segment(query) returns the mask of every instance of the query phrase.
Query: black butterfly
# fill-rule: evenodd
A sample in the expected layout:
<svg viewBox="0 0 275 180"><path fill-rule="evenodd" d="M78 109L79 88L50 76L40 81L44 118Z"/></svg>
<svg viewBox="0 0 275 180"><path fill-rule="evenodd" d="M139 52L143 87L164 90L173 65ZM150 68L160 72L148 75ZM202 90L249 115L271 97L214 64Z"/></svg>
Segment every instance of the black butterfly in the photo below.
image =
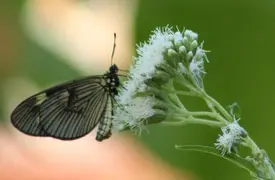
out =
<svg viewBox="0 0 275 180"><path fill-rule="evenodd" d="M36 94L26 99L15 108L11 115L11 121L14 127L26 134L34 136L38 136L51 137L63 140L73 140L84 136L89 133L98 125L96 140L101 141L110 137L111 135L112 121L114 98L118 93L117 89L120 85L119 75L117 74L119 69L113 62L108 72L103 75L94 76L90 76L74 80L57 85ZM112 59L114 54L115 44L114 44Z"/></svg>

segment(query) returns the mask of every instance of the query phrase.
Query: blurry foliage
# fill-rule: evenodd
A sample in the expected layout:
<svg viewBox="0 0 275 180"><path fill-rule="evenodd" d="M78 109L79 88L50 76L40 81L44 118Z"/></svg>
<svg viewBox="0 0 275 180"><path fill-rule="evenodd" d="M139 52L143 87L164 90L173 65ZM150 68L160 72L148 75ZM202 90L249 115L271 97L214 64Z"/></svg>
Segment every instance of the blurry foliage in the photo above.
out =
<svg viewBox="0 0 275 180"><path fill-rule="evenodd" d="M0 42L1 51L0 60L1 64L0 71L0 84L8 78L15 76L24 77L30 79L35 82L38 86L43 87L47 86L54 83L59 82L77 77L79 74L75 69L67 64L58 57L54 55L45 49L44 49L28 38L25 34L21 25L20 18L20 14L22 6L24 1L18 1L16 4L13 0L9 3L5 1L4 6L0 6L1 15L0 28L1 32L0 37L5 39L8 41ZM0 119L3 120L3 108L4 103L3 100L2 93L0 95ZM5 87L0 86L1 92Z"/></svg>
<svg viewBox="0 0 275 180"><path fill-rule="evenodd" d="M207 91L226 106L236 101L242 109L242 118L240 122L257 142L263 148L269 153L271 159L275 160L275 144L271 142L270 134L275 124L274 104L275 100L275 85L274 81L275 73L274 69L275 63L273 53L275 45L275 10L274 12L275 2L270 0L258 1L206 0L189 1L171 0L167 1L151 0L141 0L136 24L137 42L145 41L156 26L171 25L177 25L180 29L185 27L199 33L199 40L205 40L204 48L212 51L208 55L210 63L206 65L207 74L205 84ZM233 179L246 180L250 179L247 173L230 163L213 156L194 152L185 152L174 149L174 144L199 144L210 145L214 143L219 130L200 126L168 127L154 125L149 127L150 134L143 132L141 140L157 154L168 162L180 169L190 170L203 180L229 180ZM15 66L10 66L9 73L2 74L4 69L0 69L0 83L5 78L11 76L19 76L28 77L41 86L76 77L79 73L72 67L66 64L57 57L40 47L25 36L20 26L19 20L19 14L23 1L7 1L0 6L0 38L4 38L1 27L8 32L15 50L10 52L15 53L9 60L0 55L1 67L6 67L1 63L18 62ZM191 102L187 99L181 99L193 106L202 106L201 102ZM6 42L0 41L1 53L6 51L5 46ZM0 114L3 107L3 101L0 93Z"/></svg>

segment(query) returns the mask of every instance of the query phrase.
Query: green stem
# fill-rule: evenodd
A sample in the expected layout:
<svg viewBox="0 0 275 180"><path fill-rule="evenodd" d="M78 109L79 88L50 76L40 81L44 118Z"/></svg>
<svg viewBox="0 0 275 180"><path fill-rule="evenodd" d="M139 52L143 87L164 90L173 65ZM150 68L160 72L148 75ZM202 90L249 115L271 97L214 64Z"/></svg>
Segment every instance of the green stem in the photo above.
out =
<svg viewBox="0 0 275 180"><path fill-rule="evenodd" d="M252 154L254 157L260 154L260 157L264 158L268 158L269 159L265 153L263 153L263 149L262 151L259 147L250 136L248 136L244 139L246 146L246 147L250 148L252 152ZM266 162L263 158L262 161L263 162L264 162L263 166L267 166L268 170L267 168L268 173L267 175L272 179L270 180L275 180L275 170L273 168L271 163L270 162Z"/></svg>
<svg viewBox="0 0 275 180"><path fill-rule="evenodd" d="M217 113L216 109L215 108L212 103L209 102L209 100L203 99L205 100L207 105L211 111Z"/></svg>
<svg viewBox="0 0 275 180"><path fill-rule="evenodd" d="M186 110L185 106L182 104L180 100L176 94L171 94L170 96L175 102L178 106L184 110ZM171 90L174 91L175 90L174 87L173 81L168 82L170 83Z"/></svg>
<svg viewBox="0 0 275 180"><path fill-rule="evenodd" d="M259 147L257 145L251 138L252 137L248 136L243 140L246 142L247 146L251 148L252 152L253 156L254 155L260 152L261 151Z"/></svg>
<svg viewBox="0 0 275 180"><path fill-rule="evenodd" d="M177 95L173 94L170 95L170 96L173 101L175 101L175 102L177 105L178 106L183 109L186 110L186 109L179 99Z"/></svg>
<svg viewBox="0 0 275 180"><path fill-rule="evenodd" d="M233 118L232 117L223 106L219 103L213 98L210 96L204 91L202 91L202 98L203 98L208 101L209 101L209 103L213 104L217 109L229 122L233 122Z"/></svg>
<svg viewBox="0 0 275 180"><path fill-rule="evenodd" d="M207 116L212 118L216 118L216 114L215 114L211 112L205 111L201 111L193 112L189 111L184 113L186 113L186 114L194 116Z"/></svg>
<svg viewBox="0 0 275 180"><path fill-rule="evenodd" d="M188 81L186 79L180 75L175 78L174 79L175 81L181 85L182 85L186 87L191 91L194 92L196 92L196 88Z"/></svg>
<svg viewBox="0 0 275 180"><path fill-rule="evenodd" d="M175 91L173 87L173 82L171 86L173 90L169 92L173 94L169 97L171 97L179 107L175 112L180 114L173 114L172 118L179 120L175 122L169 122L165 121L160 124L176 126L180 126L188 124L198 124L205 125L213 127L218 127L220 128L225 126L234 121L234 117L217 101L206 93L203 88L198 85L193 78L191 78L192 82L185 81L187 79L179 77L175 79L176 82L188 88L191 92L183 91ZM257 160L261 165L263 169L263 173L267 176L266 177L272 179L270 180L275 180L275 172L270 162L266 160L268 157L248 135L246 138L243 138L244 142L243 145L244 145L251 149L253 155L256 160L258 155L260 155L261 159ZM212 112L205 111L193 112L188 111L182 104L179 99L177 95L192 96L196 96L200 97L204 99L207 105ZM218 120L216 121L208 119L198 118L196 117L205 117L203 116Z"/></svg>
<svg viewBox="0 0 275 180"><path fill-rule="evenodd" d="M188 124L198 124L205 125L213 127L219 127L219 128L224 126L225 125L224 123L211 120L206 119L194 118L192 117L188 118L178 117L174 117L180 121L171 122L167 121L164 121L160 123L166 125L178 126L182 126Z"/></svg>
<svg viewBox="0 0 275 180"><path fill-rule="evenodd" d="M222 122L226 124L227 126L228 122L228 121L222 117L219 113L215 112L201 111L192 112L187 110L188 109L177 109L177 111L181 113L182 115L183 113L183 116L189 115L190 116L207 116L214 119Z"/></svg>
<svg viewBox="0 0 275 180"><path fill-rule="evenodd" d="M169 90L171 91L168 91L169 95L171 92L171 94L175 94L187 96L195 96L198 95L192 92L180 91L175 91L177 90L173 91Z"/></svg>

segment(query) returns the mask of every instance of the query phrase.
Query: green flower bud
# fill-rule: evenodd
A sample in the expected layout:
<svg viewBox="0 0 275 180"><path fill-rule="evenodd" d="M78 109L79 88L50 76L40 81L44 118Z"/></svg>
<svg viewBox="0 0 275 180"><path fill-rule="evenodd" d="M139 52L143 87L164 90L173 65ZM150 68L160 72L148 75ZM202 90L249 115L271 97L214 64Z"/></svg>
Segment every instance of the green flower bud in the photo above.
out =
<svg viewBox="0 0 275 180"><path fill-rule="evenodd" d="M174 57L172 58L176 57L179 57L179 55L176 51L172 49L168 49L168 56L170 57Z"/></svg>
<svg viewBox="0 0 275 180"><path fill-rule="evenodd" d="M190 46L189 45L189 41L187 37L183 37L182 44L186 47Z"/></svg>
<svg viewBox="0 0 275 180"><path fill-rule="evenodd" d="M192 59L194 55L193 55L192 51L189 51L187 55L187 60L189 63Z"/></svg>
<svg viewBox="0 0 275 180"><path fill-rule="evenodd" d="M182 46L182 41L175 41L175 43L174 43L177 49Z"/></svg>
<svg viewBox="0 0 275 180"><path fill-rule="evenodd" d="M185 46L180 46L179 49L179 53L181 56L185 56L187 54L187 50L186 50Z"/></svg>
<svg viewBox="0 0 275 180"><path fill-rule="evenodd" d="M191 44L190 46L191 50L193 50L198 47L198 43L195 39Z"/></svg>

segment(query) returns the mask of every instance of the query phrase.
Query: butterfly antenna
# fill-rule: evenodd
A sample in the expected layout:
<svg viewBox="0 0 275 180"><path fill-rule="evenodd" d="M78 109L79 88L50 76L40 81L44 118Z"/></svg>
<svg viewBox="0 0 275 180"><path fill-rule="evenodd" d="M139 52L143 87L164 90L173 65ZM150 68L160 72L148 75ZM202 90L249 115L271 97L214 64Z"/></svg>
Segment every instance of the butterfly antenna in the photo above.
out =
<svg viewBox="0 0 275 180"><path fill-rule="evenodd" d="M113 59L115 51L116 45L116 33L114 33L114 41L112 53L111 58L111 65L113 65Z"/></svg>

